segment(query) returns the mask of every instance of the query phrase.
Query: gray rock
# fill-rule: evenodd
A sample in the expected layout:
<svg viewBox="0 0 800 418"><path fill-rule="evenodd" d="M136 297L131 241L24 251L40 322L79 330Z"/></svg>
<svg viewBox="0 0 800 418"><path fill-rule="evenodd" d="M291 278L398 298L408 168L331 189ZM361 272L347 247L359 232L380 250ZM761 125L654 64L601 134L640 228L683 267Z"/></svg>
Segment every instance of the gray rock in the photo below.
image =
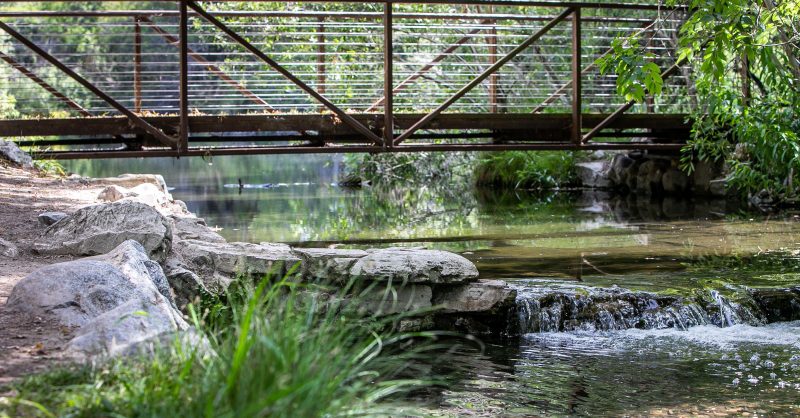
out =
<svg viewBox="0 0 800 418"><path fill-rule="evenodd" d="M616 154L613 158L610 165L609 174L608 172L609 180L616 186L626 186L629 175L632 168L635 164L635 160L623 154Z"/></svg>
<svg viewBox="0 0 800 418"><path fill-rule="evenodd" d="M589 188L603 189L611 187L611 182L609 178L610 164L604 161L597 161L593 162L583 162L576 164L577 174L582 186Z"/></svg>
<svg viewBox="0 0 800 418"><path fill-rule="evenodd" d="M166 279L159 265L149 259L142 245L134 241L126 241L108 254L44 267L33 272L18 283L13 289L7 303L10 308L33 315L51 315L63 326L79 328L75 337L69 344L68 350L75 354L88 355L115 354L129 345L138 343L163 333L187 330L188 326L177 310L170 294Z"/></svg>
<svg viewBox="0 0 800 418"><path fill-rule="evenodd" d="M125 197L126 189L116 185L112 185L106 187L98 194L97 199L104 202L115 202L120 200Z"/></svg>
<svg viewBox="0 0 800 418"><path fill-rule="evenodd" d="M364 309L371 313L378 315L389 315L399 313L417 312L424 309L431 307L432 290L430 286L410 284L405 286L395 287L379 287L371 289L359 297L358 301Z"/></svg>
<svg viewBox="0 0 800 418"><path fill-rule="evenodd" d="M0 238L0 255L9 258L16 258L19 254L19 250L17 246L13 243L4 239Z"/></svg>
<svg viewBox="0 0 800 418"><path fill-rule="evenodd" d="M357 260L368 255L366 251L360 250L338 249L294 249L294 253L301 259L303 264L302 273L303 277L310 280L337 281L345 281L349 279L350 270Z"/></svg>
<svg viewBox="0 0 800 418"><path fill-rule="evenodd" d="M33 161L29 154L23 151L13 142L0 139L0 159L4 159L24 168L33 168Z"/></svg>
<svg viewBox="0 0 800 418"><path fill-rule="evenodd" d="M98 355L113 356L130 352L137 346L149 340L151 341L161 335L170 335L177 331L189 329L187 325L167 303L154 303L146 299L135 298L127 301L113 309L102 314L80 328L73 339L67 344L67 352L92 356Z"/></svg>
<svg viewBox="0 0 800 418"><path fill-rule="evenodd" d="M172 220L173 228L173 236L175 241L180 240L197 240L206 242L223 243L227 241L224 238L208 227L202 218L179 216L172 216L168 217Z"/></svg>
<svg viewBox="0 0 800 418"><path fill-rule="evenodd" d="M117 177L105 178L79 178L78 181L90 185L105 185L109 186L114 185L126 189L132 188L144 184L150 184L156 186L164 194L168 195L169 193L166 183L161 175L145 174L124 174Z"/></svg>
<svg viewBox="0 0 800 418"><path fill-rule="evenodd" d="M646 160L639 167L636 184L636 190L646 194L658 194L661 192L662 184L662 179L664 171L662 167L662 162L654 160Z"/></svg>
<svg viewBox="0 0 800 418"><path fill-rule="evenodd" d="M478 270L470 261L459 255L443 251L433 250L394 248L371 251L367 256L357 260L350 270L350 274L355 278L390 281L394 283L427 283L431 284L450 283L458 283L475 280L478 276Z"/></svg>
<svg viewBox="0 0 800 418"><path fill-rule="evenodd" d="M171 258L166 261L164 268L164 273L169 284L172 290L176 305L183 310L187 304L192 303L199 297L204 294L208 294L209 292L205 285L198 275L186 268L180 261L175 258Z"/></svg>
<svg viewBox="0 0 800 418"><path fill-rule="evenodd" d="M432 303L442 309L438 312L449 313L484 313L489 314L498 312L513 305L517 294L516 290L509 288L504 281L494 280L481 280L477 282L438 290Z"/></svg>
<svg viewBox="0 0 800 418"><path fill-rule="evenodd" d="M671 194L683 193L689 189L690 179L688 175L679 169L671 168L664 173L662 179L662 185L664 192Z"/></svg>
<svg viewBox="0 0 800 418"><path fill-rule="evenodd" d="M294 254L288 245L264 243L259 244L243 243L239 242L231 243L206 242L188 239L176 241L173 250L180 257L187 269L192 271L199 276L207 289L213 293L220 293L225 291L230 283L239 275L262 276L270 274L280 277L284 275L290 267L302 260Z"/></svg>
<svg viewBox="0 0 800 418"><path fill-rule="evenodd" d="M710 193L710 186L711 181L719 177L721 171L719 165L711 162L703 161L699 161L694 164L694 170L692 176L694 186L694 190L698 193Z"/></svg>
<svg viewBox="0 0 800 418"><path fill-rule="evenodd" d="M81 209L59 222L48 227L40 238L35 241L33 247L34 251L43 254L94 255L107 253L127 240L133 240L142 244L151 258L159 262L164 262L172 244L171 222L153 208L142 203L121 201L114 203L89 206Z"/></svg>
<svg viewBox="0 0 800 418"><path fill-rule="evenodd" d="M709 184L709 192L712 196L719 197L725 197L729 195L728 180L727 178L718 179L712 180Z"/></svg>
<svg viewBox="0 0 800 418"><path fill-rule="evenodd" d="M66 213L60 212L44 212L38 216L38 220L41 224L45 226L49 226L54 224L68 216Z"/></svg>
<svg viewBox="0 0 800 418"><path fill-rule="evenodd" d="M171 200L171 196L163 191L160 187L150 183L144 183L129 189L116 185L107 186L98 196L98 200L109 202L114 202L123 200L142 203L154 207L161 207L167 205Z"/></svg>

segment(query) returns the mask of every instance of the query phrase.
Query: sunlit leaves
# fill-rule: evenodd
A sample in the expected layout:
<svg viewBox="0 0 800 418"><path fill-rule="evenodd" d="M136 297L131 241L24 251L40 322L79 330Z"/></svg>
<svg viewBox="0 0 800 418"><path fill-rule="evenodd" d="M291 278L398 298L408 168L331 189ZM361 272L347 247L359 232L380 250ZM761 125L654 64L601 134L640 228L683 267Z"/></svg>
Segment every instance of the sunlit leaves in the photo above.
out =
<svg viewBox="0 0 800 418"><path fill-rule="evenodd" d="M648 93L658 95L663 91L663 80L659 66L654 62L652 54L645 53L637 37L621 39L615 39L612 43L612 53L600 58L598 62L601 73L605 75L613 72L617 77L616 82L617 92L628 100L642 102Z"/></svg>

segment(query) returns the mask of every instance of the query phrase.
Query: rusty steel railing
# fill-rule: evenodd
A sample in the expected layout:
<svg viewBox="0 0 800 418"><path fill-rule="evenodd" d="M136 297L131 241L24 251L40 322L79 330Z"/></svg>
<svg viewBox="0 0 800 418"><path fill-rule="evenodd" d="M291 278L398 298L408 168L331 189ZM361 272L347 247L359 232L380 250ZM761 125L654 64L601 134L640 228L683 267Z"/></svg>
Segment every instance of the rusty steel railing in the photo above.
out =
<svg viewBox="0 0 800 418"><path fill-rule="evenodd" d="M40 155L63 158L309 152L364 152L446 150L678 148L690 129L685 117L693 101L688 67L675 62L674 49L685 11L644 4L568 2L508 1L254 2L180 0L159 2L160 9L93 10L39 10L44 1L27 1L25 10L0 10L0 77L0 135L18 137L21 144L52 147ZM641 105L616 96L614 75L600 75L595 61L608 53L613 38L635 35L669 77L664 94ZM35 141L29 136L46 136Z"/></svg>

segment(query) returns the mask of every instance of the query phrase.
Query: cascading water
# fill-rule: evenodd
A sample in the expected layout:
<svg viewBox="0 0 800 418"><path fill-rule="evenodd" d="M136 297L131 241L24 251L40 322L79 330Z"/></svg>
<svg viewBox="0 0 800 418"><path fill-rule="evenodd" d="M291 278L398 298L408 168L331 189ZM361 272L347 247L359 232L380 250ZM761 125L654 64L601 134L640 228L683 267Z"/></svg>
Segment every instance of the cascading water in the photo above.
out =
<svg viewBox="0 0 800 418"><path fill-rule="evenodd" d="M768 322L766 314L760 307L754 295L743 289L737 293L736 302L725 296L718 290L698 290L686 296L663 295L649 292L639 292L617 287L599 288L546 280L529 280L517 284L517 307L520 333L583 331L606 331L632 329L657 329L674 328L684 330L690 327L701 325L731 326L739 324L762 325Z"/></svg>

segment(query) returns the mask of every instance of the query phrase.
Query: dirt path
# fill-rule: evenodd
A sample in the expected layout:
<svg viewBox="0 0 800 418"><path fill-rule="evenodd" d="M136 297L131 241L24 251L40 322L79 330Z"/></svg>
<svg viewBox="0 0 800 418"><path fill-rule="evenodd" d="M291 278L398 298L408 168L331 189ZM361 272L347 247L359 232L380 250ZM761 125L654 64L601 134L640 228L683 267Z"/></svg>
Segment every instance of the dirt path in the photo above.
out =
<svg viewBox="0 0 800 418"><path fill-rule="evenodd" d="M48 211L72 212L83 206L93 203L102 186L82 184L78 179L64 179L40 175L33 172L6 166L0 161L0 237L15 244L19 250L19 256L11 258L0 255L0 386L14 378L24 376L48 367L61 360L64 344L71 338L72 330L59 327L43 318L34 318L16 313L6 308L5 303L14 285L27 275L41 266L71 260L69 256L40 256L31 252L32 242L46 229L37 221L38 214Z"/></svg>

